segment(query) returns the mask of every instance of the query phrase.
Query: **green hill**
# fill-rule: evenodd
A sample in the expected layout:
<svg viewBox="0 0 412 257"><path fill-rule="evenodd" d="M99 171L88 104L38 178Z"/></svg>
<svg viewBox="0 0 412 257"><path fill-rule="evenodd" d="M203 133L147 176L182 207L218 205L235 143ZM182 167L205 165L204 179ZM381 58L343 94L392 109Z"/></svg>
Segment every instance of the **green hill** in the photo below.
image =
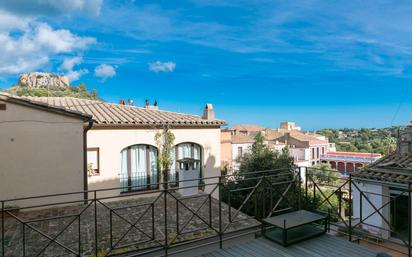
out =
<svg viewBox="0 0 412 257"><path fill-rule="evenodd" d="M394 127L374 129L363 128L361 129L350 129L346 128L342 129L323 129L316 132L327 137L331 143L335 143L338 151L365 152L370 152L379 153L385 155L392 152L396 149L396 145L398 132L398 129L402 129L402 127L398 127L394 126Z"/></svg>

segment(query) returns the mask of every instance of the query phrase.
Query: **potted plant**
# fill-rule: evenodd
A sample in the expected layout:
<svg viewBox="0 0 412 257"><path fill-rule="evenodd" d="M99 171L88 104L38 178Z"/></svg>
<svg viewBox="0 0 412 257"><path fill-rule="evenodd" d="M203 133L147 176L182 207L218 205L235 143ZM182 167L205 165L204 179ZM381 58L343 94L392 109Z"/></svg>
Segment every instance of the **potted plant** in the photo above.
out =
<svg viewBox="0 0 412 257"><path fill-rule="evenodd" d="M168 187L168 179L171 167L173 163L172 154L175 137L168 127L164 127L163 129L155 134L155 139L157 146L159 150L158 159L158 166L162 176L165 189L169 188Z"/></svg>

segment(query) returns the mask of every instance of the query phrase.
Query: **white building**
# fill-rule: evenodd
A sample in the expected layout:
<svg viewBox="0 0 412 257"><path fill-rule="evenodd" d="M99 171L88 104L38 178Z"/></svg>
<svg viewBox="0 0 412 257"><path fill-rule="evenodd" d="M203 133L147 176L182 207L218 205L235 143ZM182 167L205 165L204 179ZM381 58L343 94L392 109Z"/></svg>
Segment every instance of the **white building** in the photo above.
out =
<svg viewBox="0 0 412 257"><path fill-rule="evenodd" d="M412 180L412 127L410 124L401 136L396 153L390 154L360 170L355 171L352 176L355 185L352 186L353 192L353 217L358 220L362 220L362 228L366 229L376 234L385 238L402 238L406 241L408 230L408 185ZM388 230L392 228L392 233Z"/></svg>
<svg viewBox="0 0 412 257"><path fill-rule="evenodd" d="M174 164L169 175L170 182L179 180L179 168L178 160L186 158L191 158L199 161L200 178L220 176L220 127L225 122L221 120L215 119L213 106L209 104L205 108L203 116L190 115L160 110L155 106L139 107L121 104L116 104L93 100L80 99L67 97L28 97L29 101L42 103L51 108L58 108L72 112L80 113L86 116L93 116L93 125L87 133L88 185L89 190L108 188L121 188L108 192L109 195L154 189L159 187L158 183L162 181L157 162L158 150L155 139L156 132L161 131L166 125L175 136L174 160ZM82 157L82 151L74 151L65 155L68 160L79 154ZM73 140L73 136L61 134L61 138L68 141ZM82 159L75 159L76 164L71 169L77 170L77 164L82 163ZM45 163L50 159L44 156L41 161ZM33 170L40 170L39 166L33 166ZM48 176L47 180L54 180L53 176ZM48 145L47 140L43 140L43 144ZM67 183L63 179L60 183Z"/></svg>
<svg viewBox="0 0 412 257"><path fill-rule="evenodd" d="M232 149L232 167L233 171L238 171L240 166L239 160L244 154L249 152L251 147L255 141L253 137L246 135L232 135L231 143Z"/></svg>
<svg viewBox="0 0 412 257"><path fill-rule="evenodd" d="M0 144L1 148L0 161L0 200L12 199L42 195L72 192L81 192L87 188L86 164L85 160L86 142L84 135L86 134L91 116L77 111L64 109L0 93ZM21 207L29 205L44 204L48 199L33 199L28 203L23 201L17 202L8 202L7 205L15 205ZM59 199L64 201L75 200L72 195ZM81 200L84 194L79 194Z"/></svg>

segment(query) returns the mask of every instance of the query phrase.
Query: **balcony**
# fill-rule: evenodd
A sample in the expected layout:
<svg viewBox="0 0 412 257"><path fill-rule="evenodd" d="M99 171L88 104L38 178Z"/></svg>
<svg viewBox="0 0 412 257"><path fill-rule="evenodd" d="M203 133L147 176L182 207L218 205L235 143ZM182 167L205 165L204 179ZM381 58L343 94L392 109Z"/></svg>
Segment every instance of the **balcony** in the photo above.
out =
<svg viewBox="0 0 412 257"><path fill-rule="evenodd" d="M300 168L289 170L274 170L207 178L202 179L198 187L206 190L190 196L182 196L178 191L185 188L169 187L168 183L160 183L153 190L108 196L119 188L5 200L1 201L1 237L0 256L174 256L300 256L341 256L344 252L352 256L375 256L379 252L389 253L393 256L411 256L411 208L399 208L399 200L401 196L411 203L411 184L397 184L371 178L350 176L329 182L320 181L316 170ZM326 224L313 223L314 227L326 228L327 234L293 244L285 248L262 237L262 221L269 217L278 217L298 210L305 210L327 217ZM391 192L383 190L371 190L373 188L391 188ZM399 195L392 195L394 187ZM393 221L393 216L403 221ZM306 234L297 230L294 234ZM30 205L32 201L40 204ZM395 211L402 211L400 216ZM386 217L389 211L391 218Z"/></svg>

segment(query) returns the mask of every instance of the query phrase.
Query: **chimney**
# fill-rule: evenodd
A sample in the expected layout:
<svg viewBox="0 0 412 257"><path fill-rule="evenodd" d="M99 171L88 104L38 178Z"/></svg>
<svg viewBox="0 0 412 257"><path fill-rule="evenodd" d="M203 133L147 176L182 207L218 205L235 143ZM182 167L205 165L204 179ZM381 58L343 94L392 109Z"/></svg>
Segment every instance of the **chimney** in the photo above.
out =
<svg viewBox="0 0 412 257"><path fill-rule="evenodd" d="M215 118L215 112L212 104L208 103L209 104L206 104L203 114L202 118L208 120L214 120Z"/></svg>
<svg viewBox="0 0 412 257"><path fill-rule="evenodd" d="M120 105L125 105L125 100L124 99L120 99L119 102Z"/></svg>
<svg viewBox="0 0 412 257"><path fill-rule="evenodd" d="M158 109L158 104L156 100L153 105L150 105L149 100L145 100L145 109L154 110L158 110L159 108Z"/></svg>
<svg viewBox="0 0 412 257"><path fill-rule="evenodd" d="M407 154L412 154L412 127L410 122L407 127L399 133L401 135L398 135L398 154L402 154L400 155Z"/></svg>

